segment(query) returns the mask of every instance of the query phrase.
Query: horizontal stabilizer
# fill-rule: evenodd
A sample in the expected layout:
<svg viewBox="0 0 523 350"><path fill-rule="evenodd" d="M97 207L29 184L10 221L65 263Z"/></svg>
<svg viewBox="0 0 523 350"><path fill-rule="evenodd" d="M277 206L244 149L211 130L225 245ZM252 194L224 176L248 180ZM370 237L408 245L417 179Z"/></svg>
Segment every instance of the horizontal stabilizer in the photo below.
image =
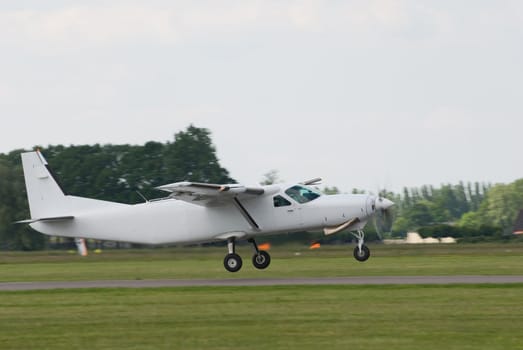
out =
<svg viewBox="0 0 523 350"><path fill-rule="evenodd" d="M60 216L58 217L49 217L45 218L31 219L23 220L15 222L15 224L28 224L41 221L46 222L66 221L74 219L74 216Z"/></svg>

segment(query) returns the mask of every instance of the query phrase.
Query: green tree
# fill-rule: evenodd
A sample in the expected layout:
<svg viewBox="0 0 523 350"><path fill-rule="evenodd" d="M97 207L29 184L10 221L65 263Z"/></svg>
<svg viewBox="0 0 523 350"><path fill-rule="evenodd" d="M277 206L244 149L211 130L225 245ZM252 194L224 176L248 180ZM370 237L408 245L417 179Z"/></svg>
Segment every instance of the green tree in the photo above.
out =
<svg viewBox="0 0 523 350"><path fill-rule="evenodd" d="M270 185L275 184L281 182L280 177L279 179L279 174L278 170L273 169L264 174L263 177L262 181L259 183L262 185Z"/></svg>
<svg viewBox="0 0 523 350"><path fill-rule="evenodd" d="M340 194L341 193L339 189L335 186L330 187L326 186L323 190L323 194L324 193L328 195L336 194Z"/></svg>
<svg viewBox="0 0 523 350"><path fill-rule="evenodd" d="M519 209L523 207L523 179L507 185L500 184L493 187L488 192L486 200L480 207L480 212L483 216L483 224L489 224L503 227L504 229L509 230L513 224Z"/></svg>
<svg viewBox="0 0 523 350"><path fill-rule="evenodd" d="M165 156L166 171L173 175L177 179L182 180L219 183L230 183L234 182L226 169L220 166L211 139L209 129L200 128L190 125L186 130L175 134L175 142L168 144Z"/></svg>
<svg viewBox="0 0 523 350"><path fill-rule="evenodd" d="M433 222L433 213L434 205L430 202L425 200L421 200L414 204L410 210L405 213L405 216L411 226L410 228L412 229L429 224Z"/></svg>
<svg viewBox="0 0 523 350"><path fill-rule="evenodd" d="M27 202L25 194L25 185L23 181L22 173L20 164L14 165L4 158L0 160L0 249L17 250L31 250L44 248L48 242L48 238L31 230L25 225L18 225L12 224L16 221L29 218Z"/></svg>

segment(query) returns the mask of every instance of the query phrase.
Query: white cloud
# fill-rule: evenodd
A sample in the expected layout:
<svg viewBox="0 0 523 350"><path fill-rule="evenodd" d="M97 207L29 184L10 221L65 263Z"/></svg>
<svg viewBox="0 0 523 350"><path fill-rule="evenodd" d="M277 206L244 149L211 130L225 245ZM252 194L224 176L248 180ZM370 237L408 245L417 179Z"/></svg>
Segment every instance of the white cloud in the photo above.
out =
<svg viewBox="0 0 523 350"><path fill-rule="evenodd" d="M440 163L452 161L452 174L461 179L481 179L488 169L479 155L497 153L492 159L500 164L493 170L521 176L522 167L505 157L507 150L516 149L521 122L521 71L522 2L481 2L470 4L451 1L378 0L354 1L291 0L215 1L123 0L119 1L28 0L22 5L0 5L0 53L4 63L0 68L0 114L10 126L0 130L0 152L37 143L131 143L171 139L172 133L192 123L210 128L225 166L239 179L257 180L269 169L278 168L287 180L318 175L331 177L333 185L370 188L389 176L397 186L443 180ZM464 162L461 148L477 158ZM291 132L299 124L299 135Z"/></svg>
<svg viewBox="0 0 523 350"><path fill-rule="evenodd" d="M40 9L0 10L0 47L6 45L46 54L57 54L70 50L131 45L137 47L142 44L155 45L177 45L195 42L199 44L230 42L249 43L253 35L276 41L300 36L304 38L311 32L320 33L333 42L344 41L343 45L359 48L371 48L384 43L397 47L487 46L493 40L499 38L498 31L491 28L503 27L511 33L515 32L507 23L517 23L521 14L516 5L497 7L495 11L486 6L464 10L437 3L422 3L400 0L344 1L340 2L316 0L295 1L187 2L162 3L155 1L122 2L105 5L98 3L91 5L64 5L60 7ZM515 6L514 14L507 14Z"/></svg>
<svg viewBox="0 0 523 350"><path fill-rule="evenodd" d="M479 126L476 119L463 110L455 107L445 106L441 106L430 112L426 117L421 120L421 129L425 131L439 132L462 131L469 129L474 128Z"/></svg>
<svg viewBox="0 0 523 350"><path fill-rule="evenodd" d="M10 97L11 93L11 90L7 85L0 83L0 99L5 100L6 100Z"/></svg>
<svg viewBox="0 0 523 350"><path fill-rule="evenodd" d="M44 11L24 10L5 12L0 13L0 41L15 44L32 45L43 48L47 45L54 45L62 47L91 46L111 44L115 42L122 42L138 40L148 40L172 42L176 39L176 33L170 21L169 12L157 9L127 6L123 7L71 7Z"/></svg>
<svg viewBox="0 0 523 350"><path fill-rule="evenodd" d="M288 17L291 23L297 28L305 30L317 30L321 25L322 4L321 1L311 0L307 1L297 1L291 4L288 8Z"/></svg>
<svg viewBox="0 0 523 350"><path fill-rule="evenodd" d="M27 47L35 47L42 50L100 46L146 42L150 43L171 44L196 38L244 37L246 33L253 32L262 33L274 30L282 32L319 31L332 30L339 33L353 33L352 40L364 42L368 39L368 35L377 31L386 36L402 31L419 11L402 0L377 0L361 2L338 3L318 0L281 2L253 1L223 3L211 2L198 3L190 2L180 2L167 6L156 3L122 3L110 6L74 6L36 10L9 10L0 12L0 42ZM425 16L424 21L430 22L437 19L437 13L424 9Z"/></svg>
<svg viewBox="0 0 523 350"><path fill-rule="evenodd" d="M367 30L374 26L395 27L400 27L404 26L408 18L408 13L403 1L399 0L394 0L390 1L384 0L375 0L373 1L367 1L360 3L352 3L345 9L348 18L352 25L362 28L367 29Z"/></svg>

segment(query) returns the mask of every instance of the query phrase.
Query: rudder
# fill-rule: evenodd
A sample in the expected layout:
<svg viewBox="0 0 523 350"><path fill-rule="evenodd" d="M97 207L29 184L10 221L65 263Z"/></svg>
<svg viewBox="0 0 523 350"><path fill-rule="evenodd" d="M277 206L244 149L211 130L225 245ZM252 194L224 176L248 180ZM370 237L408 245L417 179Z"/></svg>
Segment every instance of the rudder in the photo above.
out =
<svg viewBox="0 0 523 350"><path fill-rule="evenodd" d="M22 162L31 218L42 218L63 215L66 208L66 195L54 177L48 166L47 162L43 156L39 151L21 153Z"/></svg>

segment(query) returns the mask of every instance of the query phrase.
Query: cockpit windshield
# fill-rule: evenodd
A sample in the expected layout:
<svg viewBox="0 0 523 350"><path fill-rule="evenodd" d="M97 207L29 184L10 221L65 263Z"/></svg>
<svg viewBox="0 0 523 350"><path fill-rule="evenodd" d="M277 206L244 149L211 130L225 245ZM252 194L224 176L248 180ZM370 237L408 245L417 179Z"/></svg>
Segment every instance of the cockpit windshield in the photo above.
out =
<svg viewBox="0 0 523 350"><path fill-rule="evenodd" d="M298 185L296 185L289 188L285 191L286 194L294 200L301 204L306 203L315 199L319 197L320 193L314 191L306 187Z"/></svg>

